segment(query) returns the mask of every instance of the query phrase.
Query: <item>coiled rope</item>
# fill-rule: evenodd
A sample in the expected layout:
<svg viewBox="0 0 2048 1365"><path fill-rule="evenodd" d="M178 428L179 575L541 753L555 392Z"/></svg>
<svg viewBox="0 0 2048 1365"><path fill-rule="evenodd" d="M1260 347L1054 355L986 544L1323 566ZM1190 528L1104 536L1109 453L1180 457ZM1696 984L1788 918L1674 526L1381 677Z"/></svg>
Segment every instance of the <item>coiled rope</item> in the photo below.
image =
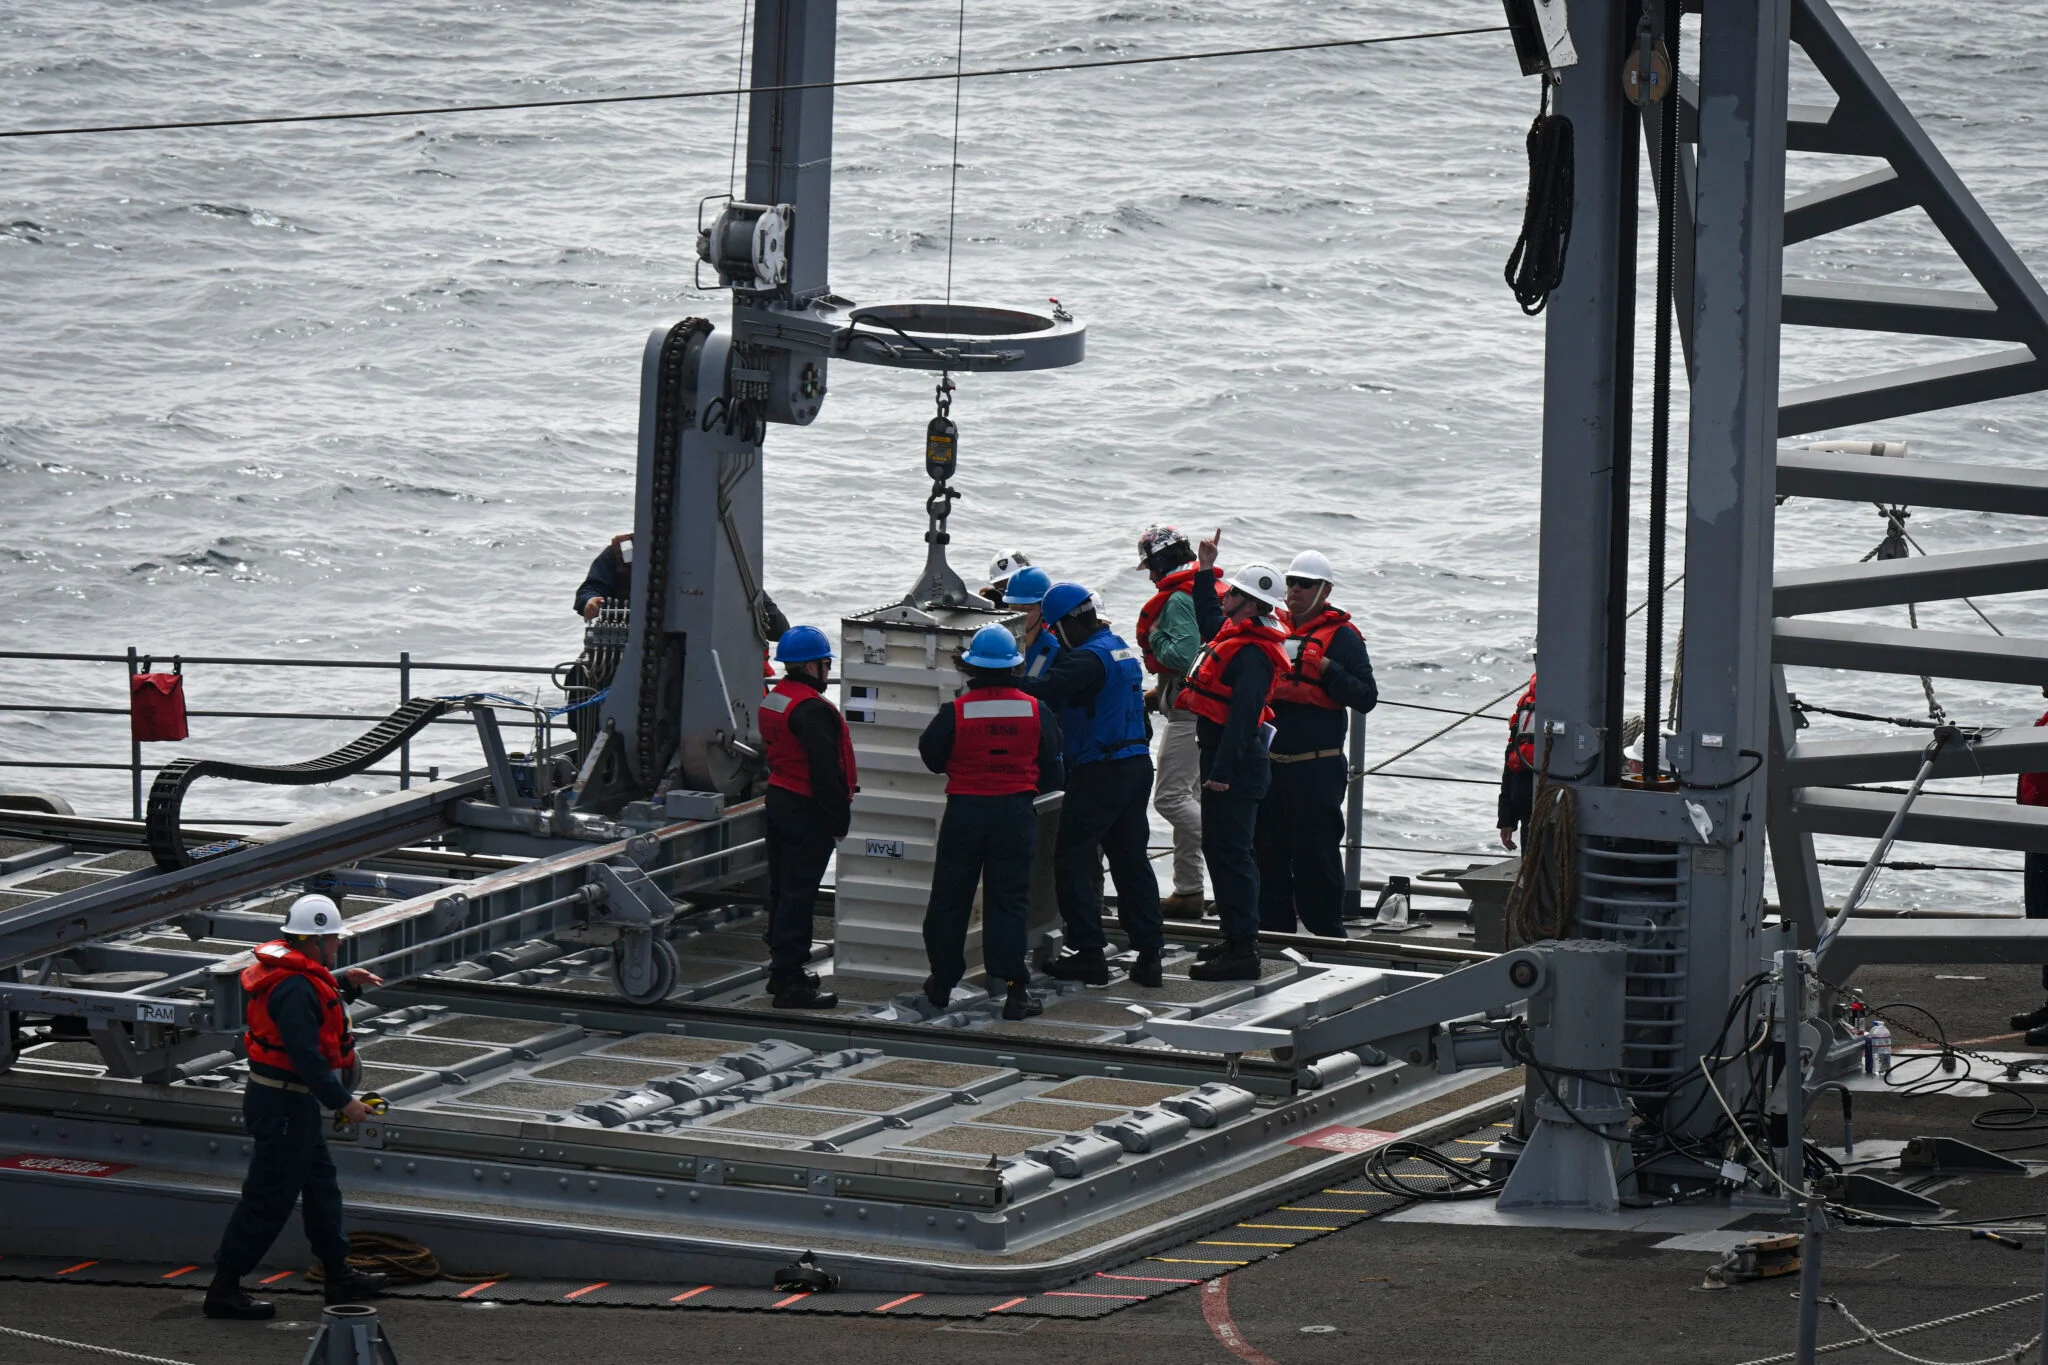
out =
<svg viewBox="0 0 2048 1365"><path fill-rule="evenodd" d="M1504 269L1505 280L1525 314L1535 316L1544 310L1550 293L1562 282L1571 230L1575 188L1575 155L1573 127L1569 119L1549 112L1551 77L1545 74L1539 112L1526 135L1530 180L1522 229Z"/></svg>
<svg viewBox="0 0 2048 1365"><path fill-rule="evenodd" d="M475 1274L458 1274L446 1270L428 1247L398 1235L374 1231L357 1231L349 1234L348 1265L355 1270L389 1275L396 1283L423 1283L443 1279L460 1283L488 1283L506 1278L505 1273ZM305 1279L317 1283L324 1279L324 1266L316 1263L305 1272Z"/></svg>
<svg viewBox="0 0 2048 1365"><path fill-rule="evenodd" d="M1519 942L1530 943L1565 937L1578 900L1579 878L1579 846L1575 787L1551 781L1550 768L1555 735L1546 736L1523 854L1505 909Z"/></svg>

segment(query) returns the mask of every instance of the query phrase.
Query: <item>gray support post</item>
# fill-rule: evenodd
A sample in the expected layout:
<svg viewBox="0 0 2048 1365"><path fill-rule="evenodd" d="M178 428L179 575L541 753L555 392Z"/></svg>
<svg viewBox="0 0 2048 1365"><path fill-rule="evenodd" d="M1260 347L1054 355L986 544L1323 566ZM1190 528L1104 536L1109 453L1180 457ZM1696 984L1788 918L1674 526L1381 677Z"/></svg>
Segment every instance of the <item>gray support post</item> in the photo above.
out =
<svg viewBox="0 0 2048 1365"><path fill-rule="evenodd" d="M1353 711L1349 713L1347 769L1348 787L1346 800L1345 895L1343 904L1346 913L1356 913L1362 909L1362 840L1364 829L1364 768L1366 748L1367 718L1365 713Z"/></svg>
<svg viewBox="0 0 2048 1365"><path fill-rule="evenodd" d="M1630 0L1579 0L1569 11L1572 42L1583 60L1563 74L1554 96L1554 110L1572 121L1576 154L1574 233L1563 279L1547 305L1538 623L1539 661L1538 719L1552 745L1552 774L1570 777L1603 755L1602 730L1619 724L1614 645L1625 598L1626 516L1615 517L1616 489L1626 490L1632 372L1637 115L1622 93L1620 78L1636 7Z"/></svg>
<svg viewBox="0 0 2048 1365"><path fill-rule="evenodd" d="M788 245L789 295L798 303L828 293L830 187L837 0L760 0L754 25L751 85L758 91L749 97L745 193L747 202L768 205L787 203L796 208ZM771 88L808 85L806 89Z"/></svg>
<svg viewBox="0 0 2048 1365"><path fill-rule="evenodd" d="M143 819L142 774L142 758L140 741L133 737L132 709L134 704L134 676L140 671L137 648L130 646L127 650L127 668L130 680L128 684L131 718L130 764L132 819L139 822Z"/></svg>
<svg viewBox="0 0 2048 1365"><path fill-rule="evenodd" d="M1779 1019L1783 1031L1781 1084L1783 1089L1786 1141L1779 1154L1779 1176L1786 1191L1795 1196L1804 1189L1804 1139L1805 1069L1800 1045L1803 1010L1803 964L1798 950L1776 952L1775 965L1779 973Z"/></svg>
<svg viewBox="0 0 2048 1365"><path fill-rule="evenodd" d="M401 651L399 658L399 702L401 707L411 699L411 661L409 651ZM399 785L401 790L408 790L411 785L410 741L408 738L400 747Z"/></svg>
<svg viewBox="0 0 2048 1365"><path fill-rule="evenodd" d="M1764 875L1765 764L1770 742L1773 541L1789 19L1791 0L1718 0L1704 12L1701 33L1694 349L1686 528L1685 727L1672 746L1683 798L1704 799L1709 787L1727 801L1726 819L1699 837L1690 857L1688 1003L1680 1062L1707 1054L1732 996L1756 970Z"/></svg>

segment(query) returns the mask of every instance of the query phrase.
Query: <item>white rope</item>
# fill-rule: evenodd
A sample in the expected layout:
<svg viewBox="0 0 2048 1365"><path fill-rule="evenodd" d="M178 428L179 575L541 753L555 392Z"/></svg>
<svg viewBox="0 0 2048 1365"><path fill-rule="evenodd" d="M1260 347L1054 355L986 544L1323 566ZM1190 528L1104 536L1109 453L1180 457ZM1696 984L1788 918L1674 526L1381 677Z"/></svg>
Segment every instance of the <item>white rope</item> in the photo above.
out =
<svg viewBox="0 0 2048 1365"><path fill-rule="evenodd" d="M1870 1344L1904 1359L1926 1365L2001 1365L2018 1360L2041 1340L2039 1335L1998 1355L1979 1362L1928 1362L1888 1346L1884 1340L1948 1325L2039 1302L2043 1294L2035 1293L2024 1297L1904 1327L1875 1333L1859 1321L1837 1300L1826 1299L1863 1335L1856 1339L1819 1346L1815 1355L1830 1354ZM1783 1365L1796 1359L1794 1351L1744 1362L1740 1365Z"/></svg>
<svg viewBox="0 0 2048 1365"><path fill-rule="evenodd" d="M0 1334L44 1344L128 1360L145 1362L149 1365L189 1365L189 1363L162 1357L125 1351L102 1346L68 1340L4 1326L0 1326Z"/></svg>
<svg viewBox="0 0 2048 1365"><path fill-rule="evenodd" d="M1839 1300L1830 1299L1831 1306L1870 1344L1914 1365L2007 1365L2011 1362L2017 1362L2042 1339L2039 1334L1996 1355L1967 1361L1938 1361L1912 1355L1881 1340L1878 1334L1864 1324ZM1996 1309L1982 1309L1943 1320L1951 1323L1993 1311ZM2039 1299L2039 1294L2028 1297Z"/></svg>

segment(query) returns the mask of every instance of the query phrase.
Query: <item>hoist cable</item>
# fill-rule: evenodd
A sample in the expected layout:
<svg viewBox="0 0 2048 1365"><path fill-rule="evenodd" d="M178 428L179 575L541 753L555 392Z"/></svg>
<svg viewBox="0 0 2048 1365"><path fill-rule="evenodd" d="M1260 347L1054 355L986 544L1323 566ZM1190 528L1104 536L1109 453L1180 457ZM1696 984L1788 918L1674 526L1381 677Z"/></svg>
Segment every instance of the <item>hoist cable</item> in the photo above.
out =
<svg viewBox="0 0 2048 1365"><path fill-rule="evenodd" d="M1279 45L1222 49L1152 56L988 68L969 71L919 73L816 82L506 102L414 107L382 110L36 128L0 129L0 139L20 139L102 133L121 133L279 125L665 102L816 90L830 90L1116 68L1383 45L1508 32L1505 24Z"/></svg>
<svg viewBox="0 0 2048 1365"><path fill-rule="evenodd" d="M953 122L951 143L946 267L945 302L950 318L957 205L961 103L964 63L964 21L966 0L959 1L956 38L955 98L953 104Z"/></svg>
<svg viewBox="0 0 2048 1365"><path fill-rule="evenodd" d="M1649 599L1644 644L1643 772L1646 786L1659 781L1663 701L1662 688L1664 612L1663 587L1667 535L1673 304L1675 277L1676 206L1675 201L1679 102L1672 91L1658 89L1661 124L1656 171L1659 215L1653 390L1648 582ZM1666 59L1675 81L1679 57L1680 0L1665 0L1662 25ZM1644 17L1637 86L1648 106L1653 90L1655 71L1647 11Z"/></svg>
<svg viewBox="0 0 2048 1365"><path fill-rule="evenodd" d="M742 23L740 33L738 65L735 83L732 147L728 189L729 194L737 196L737 168L741 138L741 117L744 100L742 92L747 80L746 62L750 20L750 0L743 0Z"/></svg>

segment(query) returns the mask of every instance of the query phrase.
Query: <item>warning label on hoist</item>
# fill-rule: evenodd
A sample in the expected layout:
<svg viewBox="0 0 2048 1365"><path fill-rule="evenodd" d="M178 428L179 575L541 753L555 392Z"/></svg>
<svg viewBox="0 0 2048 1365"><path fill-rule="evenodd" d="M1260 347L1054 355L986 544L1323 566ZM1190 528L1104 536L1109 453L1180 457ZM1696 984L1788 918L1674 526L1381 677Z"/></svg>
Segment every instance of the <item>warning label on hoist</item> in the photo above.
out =
<svg viewBox="0 0 2048 1365"><path fill-rule="evenodd" d="M1288 1139L1290 1145L1315 1148L1336 1152L1363 1152L1385 1145L1398 1139L1398 1133L1362 1128L1334 1125Z"/></svg>
<svg viewBox="0 0 2048 1365"><path fill-rule="evenodd" d="M132 1168L131 1164L106 1162L65 1156L21 1154L0 1159L0 1168L35 1172L96 1177L106 1177Z"/></svg>

